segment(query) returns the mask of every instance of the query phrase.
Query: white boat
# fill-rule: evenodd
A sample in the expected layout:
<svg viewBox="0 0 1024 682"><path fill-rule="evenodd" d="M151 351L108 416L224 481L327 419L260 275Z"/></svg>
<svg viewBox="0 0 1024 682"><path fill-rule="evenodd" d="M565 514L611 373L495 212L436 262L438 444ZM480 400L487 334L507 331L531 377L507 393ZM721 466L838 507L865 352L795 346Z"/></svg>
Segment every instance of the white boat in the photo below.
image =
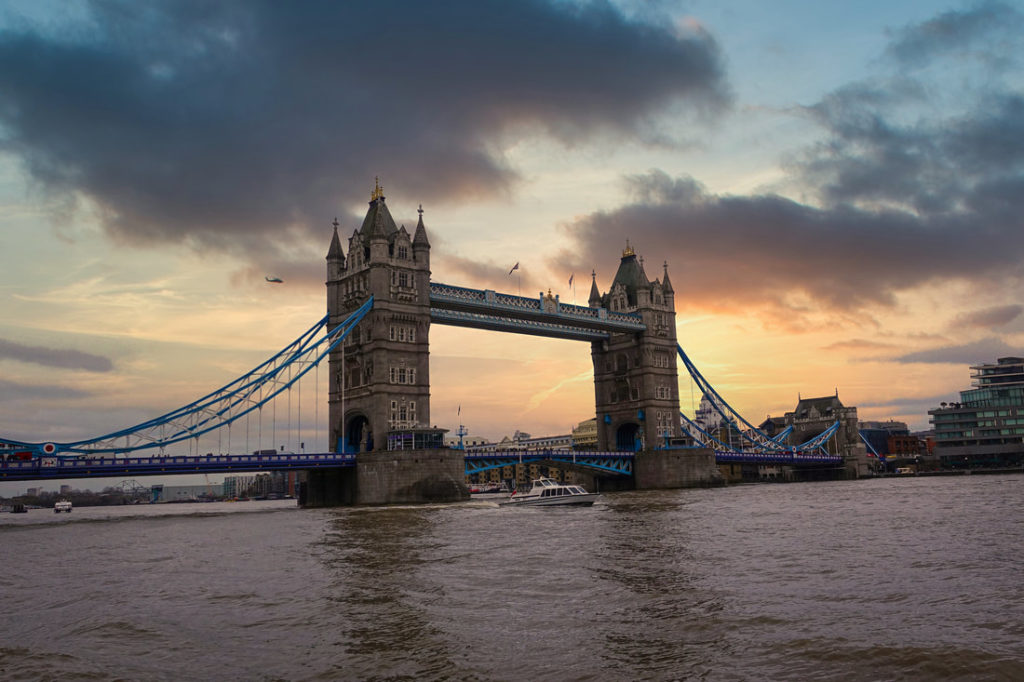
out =
<svg viewBox="0 0 1024 682"><path fill-rule="evenodd" d="M570 484L563 485L547 478L540 478L533 481L531 489L527 492L513 492L507 501L501 503L502 505L525 506L567 506L571 505L590 506L601 496L596 493L589 493L581 486Z"/></svg>
<svg viewBox="0 0 1024 682"><path fill-rule="evenodd" d="M54 508L54 513L59 513L64 512L71 513L72 509L72 503L67 500L60 500L55 503Z"/></svg>

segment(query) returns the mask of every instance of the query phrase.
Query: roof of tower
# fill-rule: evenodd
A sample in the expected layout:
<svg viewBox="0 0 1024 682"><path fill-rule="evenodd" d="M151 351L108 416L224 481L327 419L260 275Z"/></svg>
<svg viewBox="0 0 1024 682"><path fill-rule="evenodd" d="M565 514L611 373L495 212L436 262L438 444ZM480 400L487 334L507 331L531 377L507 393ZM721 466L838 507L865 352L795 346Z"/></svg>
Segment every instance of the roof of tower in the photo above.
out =
<svg viewBox="0 0 1024 682"><path fill-rule="evenodd" d="M413 241L413 245L420 245L428 247L430 246L423 221L423 212L422 205L421 203L418 210L419 216L417 227L416 225Z"/></svg>
<svg viewBox="0 0 1024 682"><path fill-rule="evenodd" d="M383 190L380 186L378 180L372 193L368 211L359 231L365 238L372 239L376 237L388 238L399 230L386 205Z"/></svg>
<svg viewBox="0 0 1024 682"><path fill-rule="evenodd" d="M336 217L333 224L334 228L333 234L327 255L327 259L343 259L344 255L338 233L338 222Z"/></svg>
<svg viewBox="0 0 1024 682"><path fill-rule="evenodd" d="M599 303L601 300L601 296L598 288L596 284L596 271L592 271L592 285L588 301L591 305Z"/></svg>
<svg viewBox="0 0 1024 682"><path fill-rule="evenodd" d="M667 267L667 261L665 261L664 266L664 271L662 283L663 291L666 293L673 293L674 290L670 281L668 272Z"/></svg>
<svg viewBox="0 0 1024 682"><path fill-rule="evenodd" d="M627 245L623 252L621 261L612 283L611 288L620 283L625 287L630 305L637 305L637 290L642 287L649 287L650 283L645 274L642 267L638 260L634 251L627 241Z"/></svg>
<svg viewBox="0 0 1024 682"><path fill-rule="evenodd" d="M811 409L816 410L819 415L826 416L832 415L838 410L845 407L836 394L830 396L811 398L800 398L794 412L799 419L802 416L806 416Z"/></svg>

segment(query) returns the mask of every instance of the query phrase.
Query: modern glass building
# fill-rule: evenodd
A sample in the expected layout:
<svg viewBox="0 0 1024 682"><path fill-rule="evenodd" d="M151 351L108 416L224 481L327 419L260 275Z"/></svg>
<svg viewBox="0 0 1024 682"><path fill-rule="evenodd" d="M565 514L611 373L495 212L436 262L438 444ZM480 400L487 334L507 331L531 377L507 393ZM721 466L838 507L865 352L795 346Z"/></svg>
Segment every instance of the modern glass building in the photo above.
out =
<svg viewBox="0 0 1024 682"><path fill-rule="evenodd" d="M935 455L939 458L941 468L949 469L1020 467L1024 462L1024 358L1016 357L999 358L995 364L984 364L971 367L971 375L974 388L959 392L962 400L929 411L935 434Z"/></svg>

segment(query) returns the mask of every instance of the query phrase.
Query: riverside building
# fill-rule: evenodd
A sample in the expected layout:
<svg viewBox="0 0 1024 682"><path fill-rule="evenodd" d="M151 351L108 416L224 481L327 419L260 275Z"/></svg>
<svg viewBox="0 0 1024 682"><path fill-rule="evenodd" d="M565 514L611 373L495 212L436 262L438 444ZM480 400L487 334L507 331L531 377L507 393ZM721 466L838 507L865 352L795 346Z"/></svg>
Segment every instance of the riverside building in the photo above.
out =
<svg viewBox="0 0 1024 682"><path fill-rule="evenodd" d="M997 468L1018 467L1024 463L1024 357L1005 357L992 364L981 364L970 368L973 388L960 392L960 402L945 404L928 411L935 431L935 455L943 469Z"/></svg>

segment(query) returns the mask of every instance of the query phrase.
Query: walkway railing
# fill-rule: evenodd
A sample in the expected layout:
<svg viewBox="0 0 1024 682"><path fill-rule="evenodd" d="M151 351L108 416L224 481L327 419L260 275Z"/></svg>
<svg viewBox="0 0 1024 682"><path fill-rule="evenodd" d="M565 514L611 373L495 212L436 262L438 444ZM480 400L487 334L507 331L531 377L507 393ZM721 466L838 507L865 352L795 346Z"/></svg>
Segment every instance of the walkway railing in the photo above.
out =
<svg viewBox="0 0 1024 682"><path fill-rule="evenodd" d="M325 467L350 467L356 464L356 455L337 453L281 453L279 454L174 456L126 457L101 456L91 457L43 457L32 460L0 462L0 480L29 480L160 474L215 473L284 470L301 470Z"/></svg>

